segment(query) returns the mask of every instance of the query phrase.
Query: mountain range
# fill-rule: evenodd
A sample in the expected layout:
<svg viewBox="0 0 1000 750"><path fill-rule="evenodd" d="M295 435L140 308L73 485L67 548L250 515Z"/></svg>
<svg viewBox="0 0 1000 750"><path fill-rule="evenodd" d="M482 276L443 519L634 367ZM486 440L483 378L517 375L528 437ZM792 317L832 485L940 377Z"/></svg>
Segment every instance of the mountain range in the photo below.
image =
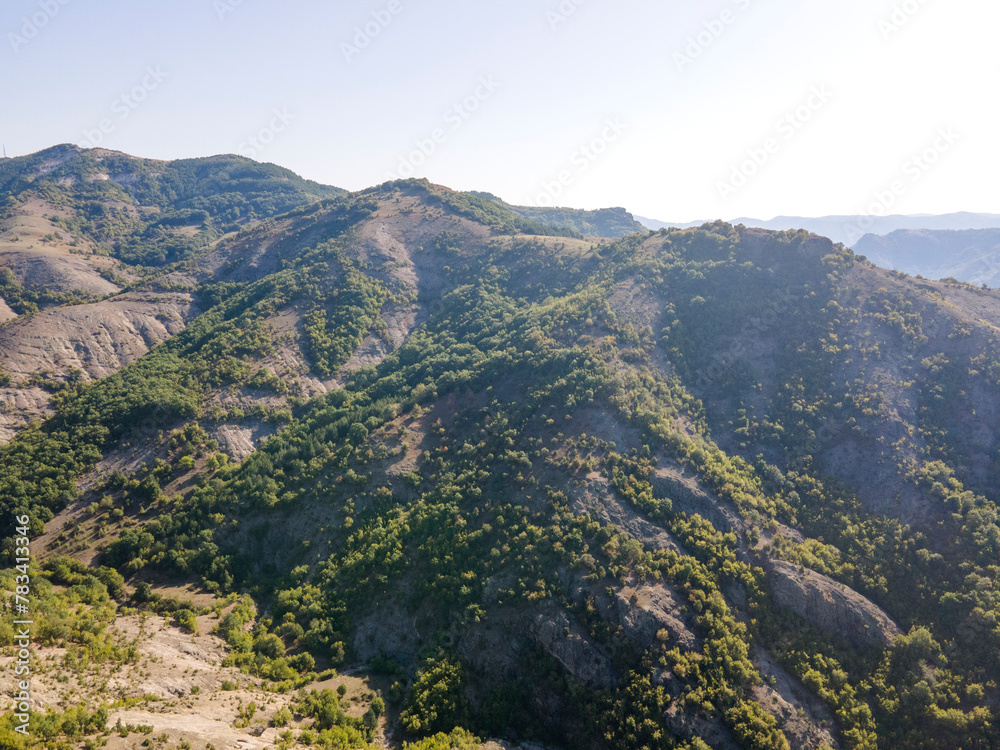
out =
<svg viewBox="0 0 1000 750"><path fill-rule="evenodd" d="M1000 229L981 229L977 230L898 230L886 235L865 234L854 246L855 252L866 256L877 265L935 279L952 278L976 284L983 284L993 287L1000 286Z"/></svg>
<svg viewBox="0 0 1000 750"><path fill-rule="evenodd" d="M776 230L805 229L851 247L867 234L887 234L900 230L957 230L988 229L1000 227L1000 214L959 212L939 215L920 214L914 215L836 215L816 217L779 216L769 220L763 220L744 217L733 219L732 224ZM679 228L691 228L699 226L706 222L675 223L635 217L644 226L653 230L670 227Z"/></svg>
<svg viewBox="0 0 1000 750"><path fill-rule="evenodd" d="M3 542L9 608L21 575L30 576L34 661L30 738L14 710L0 717L0 744L10 747L181 747L460 748L762 749L995 748L1000 744L1000 292L956 280L932 281L885 269L822 235L716 222L632 233L628 212L534 211L415 179L350 192L304 180L284 169L232 156L166 162L60 146L0 163L0 418L0 509L19 524ZM3 620L1 689L15 695L16 631ZM31 537L32 564L17 570L18 537Z"/></svg>

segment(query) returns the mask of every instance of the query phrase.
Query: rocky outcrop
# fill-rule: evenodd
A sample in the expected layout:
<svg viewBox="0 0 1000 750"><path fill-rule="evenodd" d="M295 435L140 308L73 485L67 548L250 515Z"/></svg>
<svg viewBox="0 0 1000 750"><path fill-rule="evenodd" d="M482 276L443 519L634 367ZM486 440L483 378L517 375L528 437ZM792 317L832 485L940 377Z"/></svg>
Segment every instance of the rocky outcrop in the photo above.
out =
<svg viewBox="0 0 1000 750"><path fill-rule="evenodd" d="M835 720L829 708L813 694L798 680L787 672L763 649L758 646L752 650L754 663L763 679L763 683L752 688L751 692L755 700L776 719L779 727L788 739L792 750L812 750L826 745L833 750L839 750Z"/></svg>
<svg viewBox="0 0 1000 750"><path fill-rule="evenodd" d="M421 638L414 618L408 614L405 606L394 599L383 602L376 602L372 611L358 623L352 643L354 652L360 662L369 662L378 657L385 657L393 659L408 668L416 665Z"/></svg>
<svg viewBox="0 0 1000 750"><path fill-rule="evenodd" d="M706 718L684 710L679 703L673 703L667 711L664 717L667 725L673 734L678 737L697 737L701 739L713 750L743 750L742 746L736 741L731 731L717 714L711 718Z"/></svg>
<svg viewBox="0 0 1000 750"><path fill-rule="evenodd" d="M671 498L673 510L692 516L696 514L707 520L718 530L740 534L746 526L735 509L718 499L699 484L696 476L688 473L684 469L669 459L661 459L659 463L663 464L656 472L653 479L653 486L657 496Z"/></svg>
<svg viewBox="0 0 1000 750"><path fill-rule="evenodd" d="M779 560L768 560L766 567L775 600L778 604L793 611L811 624L826 632L844 637L855 647L884 646L889 645L901 631L886 613L866 598L852 589L814 571Z"/></svg>
<svg viewBox="0 0 1000 750"><path fill-rule="evenodd" d="M383 309L380 316L386 325L385 336L369 333L349 359L341 366L336 379L331 384L335 387L343 387L351 375L364 367L377 365L381 363L387 355L399 347L416 326L420 308L415 304L388 303Z"/></svg>
<svg viewBox="0 0 1000 750"><path fill-rule="evenodd" d="M698 639L684 620L684 604L674 592L662 585L643 586L636 589L624 588L617 593L616 600L619 622L630 639L637 642L645 648L651 645L661 637L665 637L669 643L677 645L687 651L700 650L701 646Z"/></svg>
<svg viewBox="0 0 1000 750"><path fill-rule="evenodd" d="M670 550L680 553L683 549L669 532L648 520L641 514L615 496L607 479L597 472L593 472L587 475L585 482L569 487L575 512L594 514L601 522L613 526L637 540L652 550Z"/></svg>
<svg viewBox="0 0 1000 750"><path fill-rule="evenodd" d="M233 459L237 461L242 461L255 451L260 444L274 433L274 427L257 419L244 424L223 424L216 427L212 432L213 436L217 439L222 450Z"/></svg>
<svg viewBox="0 0 1000 750"><path fill-rule="evenodd" d="M458 654L474 673L488 685L495 688L506 682L518 679L519 673L519 661L523 648L527 642L523 635L523 621L521 617L507 613L499 613L491 616L489 622L475 625L459 638L457 646ZM520 630L520 637L516 635Z"/></svg>
<svg viewBox="0 0 1000 750"><path fill-rule="evenodd" d="M562 664L570 674L589 687L600 688L611 688L616 680L609 656L602 647L594 643L573 624L564 612L558 611L550 614L539 614L532 623L531 634L538 644L550 655Z"/></svg>

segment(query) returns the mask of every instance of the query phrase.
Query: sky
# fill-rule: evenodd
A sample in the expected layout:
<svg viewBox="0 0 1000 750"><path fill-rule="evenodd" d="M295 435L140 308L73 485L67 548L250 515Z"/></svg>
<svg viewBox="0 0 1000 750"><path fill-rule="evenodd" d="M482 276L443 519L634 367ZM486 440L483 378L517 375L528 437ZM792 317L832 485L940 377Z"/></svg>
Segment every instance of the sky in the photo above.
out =
<svg viewBox="0 0 1000 750"><path fill-rule="evenodd" d="M355 190L400 177L421 177L457 189L490 191L515 205L623 206L637 215L671 221L786 215L1000 212L995 180L1000 164L1000 99L996 95L1000 51L994 39L1000 20L997 0L697 0L361 0L344 2L240 0L5 0L0 14L0 138L10 156L32 153L62 142L101 147L164 160L232 152L284 166L310 179Z"/></svg>

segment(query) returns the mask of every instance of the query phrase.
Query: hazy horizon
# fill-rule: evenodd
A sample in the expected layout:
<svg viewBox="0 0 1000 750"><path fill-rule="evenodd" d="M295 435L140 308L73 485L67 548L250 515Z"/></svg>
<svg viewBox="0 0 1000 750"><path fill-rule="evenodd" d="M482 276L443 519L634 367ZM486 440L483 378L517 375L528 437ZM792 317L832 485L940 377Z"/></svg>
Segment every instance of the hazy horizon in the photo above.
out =
<svg viewBox="0 0 1000 750"><path fill-rule="evenodd" d="M488 190L517 205L624 206L640 216L682 222L718 217L998 212L994 198L982 192L1000 159L994 132L1000 105L980 92L985 72L996 72L990 37L1000 9L981 0L945 5L912 0L811 7L790 0L766 5L749 0L725 0L696 6L645 1L624 8L590 0L468 5L449 0L412 6L404 0L365 2L343 8L306 0L272 7L246 0L181 0L138 7L114 0L97 9L68 0L13 0L3 11L4 94L13 105L0 116L0 139L12 157L64 142L101 146L144 157L171 159L234 152L287 167L307 178L356 190L399 176L420 176L457 189Z"/></svg>

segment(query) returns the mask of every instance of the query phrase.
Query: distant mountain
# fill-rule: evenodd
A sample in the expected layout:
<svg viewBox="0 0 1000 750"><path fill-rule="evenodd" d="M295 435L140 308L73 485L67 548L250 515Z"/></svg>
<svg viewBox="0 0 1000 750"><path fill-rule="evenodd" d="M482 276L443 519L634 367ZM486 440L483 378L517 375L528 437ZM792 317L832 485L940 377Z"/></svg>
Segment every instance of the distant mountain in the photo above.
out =
<svg viewBox="0 0 1000 750"><path fill-rule="evenodd" d="M497 202L511 212L531 220L559 228L569 229L585 236L605 238L619 238L636 233L646 233L648 225L641 223L625 209L620 207L607 208L590 211L582 209L559 207L552 208L517 206L509 204L493 194L484 192L473 192L474 195Z"/></svg>
<svg viewBox="0 0 1000 750"><path fill-rule="evenodd" d="M867 234L855 244L854 250L878 265L933 279L953 278L978 285L983 284L993 287L1000 286L1000 229L987 229L955 231L918 229L914 230L898 230L886 235Z"/></svg>
<svg viewBox="0 0 1000 750"><path fill-rule="evenodd" d="M204 210L218 223L241 224L252 218L265 218L314 200L345 195L345 190L304 179L287 169L273 164L260 163L233 154L169 161L141 158L105 149L85 149L69 144L62 144L27 156L4 160L0 165L0 191L9 195L19 195L26 191L45 191L51 198L60 193L71 193L78 199L102 200L109 198L163 211Z"/></svg>
<svg viewBox="0 0 1000 750"><path fill-rule="evenodd" d="M635 215L634 218L649 230L658 231L661 229L672 228L686 229L700 226L706 222L701 221L682 223L684 222L668 222Z"/></svg>
<svg viewBox="0 0 1000 750"><path fill-rule="evenodd" d="M732 219L731 224L775 230L804 229L850 247L866 234L885 234L903 229L958 230L1000 228L1000 214L988 214L960 212L941 215L918 214L914 215L865 216L859 215L834 215L814 218L790 216L779 216L767 221L745 217ZM669 227L688 228L701 226L704 222L700 221L684 223L660 221L637 216L636 219L649 229L656 230Z"/></svg>

